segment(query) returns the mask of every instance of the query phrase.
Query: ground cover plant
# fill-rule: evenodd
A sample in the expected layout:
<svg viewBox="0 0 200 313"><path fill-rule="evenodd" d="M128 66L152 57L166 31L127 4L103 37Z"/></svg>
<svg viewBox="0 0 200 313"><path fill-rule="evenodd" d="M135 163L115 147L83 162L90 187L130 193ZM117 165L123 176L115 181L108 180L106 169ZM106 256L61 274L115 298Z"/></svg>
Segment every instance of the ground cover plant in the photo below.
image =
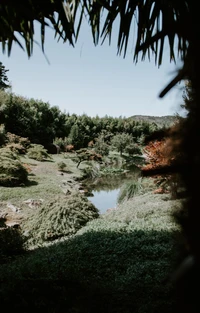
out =
<svg viewBox="0 0 200 313"><path fill-rule="evenodd" d="M66 223L70 223L70 219L64 221L61 217L67 211L70 217L70 210L74 208L69 205L69 197L62 189L70 186L77 193L80 187L79 183L84 167L84 161L78 169L75 162L65 154L52 156L52 160L42 162L22 157L22 161L29 165L32 170L28 175L33 184L28 187L18 187L14 188L0 187L2 209L9 200L18 205L28 220L21 224L22 230L31 230L37 244L33 247L33 241L28 241L24 255L19 255L14 259L7 259L6 264L0 264L0 289L1 307L10 310L18 309L22 312L46 312L50 313L73 312L88 313L92 312L127 313L131 312L142 313L173 312L175 301L174 284L170 279L176 267L177 257L179 246L177 239L180 235L180 230L172 216L173 210L177 210L180 205L180 200L172 200L168 194L155 194L149 190L141 195L122 201L117 208L97 217L95 210L90 211L92 220L83 223L74 234L67 232ZM30 198L35 199L43 199L42 206L31 208L21 202ZM69 172L59 173L57 163L63 160L67 165ZM55 237L43 240L50 229L54 232ZM80 226L79 211L75 205L78 225ZM77 198L81 197L83 207L87 202L80 194ZM55 232L62 228L62 236ZM59 210L56 204L62 198ZM53 203L48 206L44 203Z"/></svg>
<svg viewBox="0 0 200 313"><path fill-rule="evenodd" d="M70 195L64 196L58 196L46 201L38 208L37 213L33 212L27 216L26 220L23 223L22 228L29 238L29 242L37 245L41 243L48 242L66 236L70 236L74 234L81 228L89 221L98 217L99 215L97 208L84 196L78 191L73 191Z"/></svg>

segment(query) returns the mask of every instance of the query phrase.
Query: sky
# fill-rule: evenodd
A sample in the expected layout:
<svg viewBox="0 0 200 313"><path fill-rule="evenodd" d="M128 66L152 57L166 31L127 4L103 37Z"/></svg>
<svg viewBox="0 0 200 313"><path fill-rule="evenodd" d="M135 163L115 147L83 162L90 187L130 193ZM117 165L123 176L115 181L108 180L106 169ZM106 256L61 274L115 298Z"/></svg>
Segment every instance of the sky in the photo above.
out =
<svg viewBox="0 0 200 313"><path fill-rule="evenodd" d="M144 62L139 60L136 65L133 61L133 45L130 41L125 58L117 54L117 27L114 31L113 39L110 46L107 40L103 45L94 46L88 25L83 25L78 41L73 48L68 44L61 41L57 42L51 29L47 29L45 40L45 50L46 58L39 45L35 44L33 54L29 59L27 55L17 44L13 44L11 55L8 57L6 53L1 53L0 60L9 71L7 75L12 86L12 90L15 94L30 98L47 102L52 106L57 106L62 112L79 115L86 114L92 117L98 116L127 117L135 115L163 116L168 115L183 114L180 110L180 106L183 102L182 97L183 92L179 84L162 99L158 97L160 92L170 81L174 76L178 66L169 62L169 54L166 49L164 56L163 63L159 68L152 59L151 63L147 58ZM35 39L40 42L37 23Z"/></svg>

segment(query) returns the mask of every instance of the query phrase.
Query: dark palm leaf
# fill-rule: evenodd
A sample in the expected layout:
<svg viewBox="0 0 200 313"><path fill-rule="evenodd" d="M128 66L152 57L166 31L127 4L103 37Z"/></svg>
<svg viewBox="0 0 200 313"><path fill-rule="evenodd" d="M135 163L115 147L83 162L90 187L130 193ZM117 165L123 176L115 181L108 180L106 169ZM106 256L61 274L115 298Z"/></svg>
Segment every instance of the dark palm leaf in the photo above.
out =
<svg viewBox="0 0 200 313"><path fill-rule="evenodd" d="M178 55L184 62L186 59L192 30L189 30L192 20L191 6L188 1L180 0L156 0L103 0L89 1L85 0L84 5L87 9L89 16L89 22L91 26L95 44L97 44L102 37L103 41L108 37L110 43L115 21L119 18L119 29L117 46L119 55L123 52L124 56L126 55L132 25L136 27L136 34L133 43L135 46L133 57L136 63L140 55L143 61L148 55L149 60L154 53L155 62L159 67L162 63L164 50L166 44L168 44L170 52L170 60L175 62ZM164 96L174 85L178 81L185 78L186 68L183 68L182 70L165 89L160 96ZM104 14L104 21L101 33L99 32L102 21L100 18L102 11Z"/></svg>
<svg viewBox="0 0 200 313"><path fill-rule="evenodd" d="M149 56L152 51L155 55L155 61L160 65L162 61L165 40L167 37L170 49L170 60L175 58L174 47L176 34L178 41L178 51L183 58L187 50L188 26L186 22L189 16L188 1L173 0L156 0L98 0L94 1L90 0L70 0L66 1L58 0L22 0L18 2L11 0L6 0L0 6L0 38L4 48L8 44L8 52L10 52L13 40L22 46L22 44L16 37L17 32L24 38L27 52L30 57L32 52L34 35L34 28L33 21L36 20L41 24L41 41L42 47L44 47L45 33L45 26L53 26L55 32L55 36L69 42L73 45L75 37L77 38L79 30L81 26L82 18L84 13L90 24L95 44L99 42L100 36L104 41L107 36L110 38L115 20L119 18L118 50L118 54L126 54L133 18L137 29L136 36L133 40L135 44L134 59L136 62L139 54L142 50L142 59L148 54ZM78 25L75 30L75 19L78 18Z"/></svg>
<svg viewBox="0 0 200 313"><path fill-rule="evenodd" d="M119 18L119 29L117 45L118 53L122 53L125 57L130 39L130 34L135 25L135 36L132 40L135 47L133 55L134 62L137 62L140 55L142 60L153 55L158 66L162 64L164 49L167 42L170 50L170 61L175 61L178 55L184 61L186 60L189 44L195 37L197 32L197 27L192 18L197 7L194 0L187 1L183 0L105 0L45 0L41 1L37 0L22 0L18 2L11 0L1 1L0 8L0 40L2 43L2 49L10 54L13 42L17 42L21 48L26 49L28 56L32 55L34 40L34 21L38 21L41 25L41 46L44 51L45 35L45 30L48 25L55 30L55 37L64 41L68 41L72 46L77 39L84 15L85 16L91 28L94 42L97 45L102 38L102 44L107 37L110 43L115 21ZM25 45L20 40L18 34L24 39ZM179 74L174 81L183 76ZM177 56L174 55L176 50ZM186 72L185 68L182 72Z"/></svg>
<svg viewBox="0 0 200 313"><path fill-rule="evenodd" d="M22 0L20 1L8 0L6 1L1 1L0 8L0 40L2 44L3 53L7 48L8 55L10 55L12 44L13 42L17 42L21 48L26 49L28 56L30 57L33 51L34 35L34 21L38 21L41 25L41 43L42 49L44 49L45 33L45 26L52 26L55 31L55 35L61 38L65 41L68 40L73 46L74 30L74 26L73 17L70 9L69 8L70 2L64 2L60 0L45 0L41 1L37 0ZM23 38L25 42L25 44L19 40L19 36Z"/></svg>

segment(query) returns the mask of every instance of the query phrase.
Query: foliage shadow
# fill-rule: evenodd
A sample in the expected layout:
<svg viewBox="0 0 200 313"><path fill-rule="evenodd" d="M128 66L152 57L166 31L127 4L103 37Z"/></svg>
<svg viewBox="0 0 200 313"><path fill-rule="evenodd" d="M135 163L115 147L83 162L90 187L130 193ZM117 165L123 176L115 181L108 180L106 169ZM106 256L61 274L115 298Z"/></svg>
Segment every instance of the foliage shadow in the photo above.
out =
<svg viewBox="0 0 200 313"><path fill-rule="evenodd" d="M0 287L1 307L10 310L19 309L21 313L29 312L58 313L64 312L93 313L161 313L174 312L175 298L174 286L170 280L171 275L177 262L177 233L168 231L149 231L137 230L125 232L123 224L121 230L113 231L91 230L84 233L79 232L76 236L68 240L44 247L37 248L15 262L0 267Z"/></svg>

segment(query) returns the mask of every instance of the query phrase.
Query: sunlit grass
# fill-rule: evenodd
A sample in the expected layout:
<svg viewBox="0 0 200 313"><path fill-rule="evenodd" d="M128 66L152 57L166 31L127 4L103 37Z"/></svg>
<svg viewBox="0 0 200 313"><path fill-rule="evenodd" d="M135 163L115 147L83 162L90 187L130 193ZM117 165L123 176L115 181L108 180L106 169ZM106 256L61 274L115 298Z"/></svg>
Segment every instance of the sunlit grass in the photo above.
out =
<svg viewBox="0 0 200 313"><path fill-rule="evenodd" d="M119 203L116 208L88 222L73 235L68 236L63 231L69 221L62 217L65 213L65 205L62 201L61 210L57 210L55 214L45 206L41 210L42 214L36 220L34 231L38 235L46 234L51 216L56 219L51 221L51 228L55 231L62 228L62 237L50 242L38 241L41 247L32 249L15 261L0 266L1 283L0 288L1 305L6 307L8 311L19 308L21 313L30 312L58 313L63 312L94 313L168 313L173 311L175 299L173 285L169 278L175 269L178 251L177 235L180 234L180 230L173 218L172 213L181 206L181 202L177 200L171 200L169 195L163 195L153 194L151 190L152 182L144 181L147 193L142 190L142 194L136 195ZM54 162L44 163L47 168L33 176L33 180L37 181L38 185L33 185L24 189L13 189L12 199L18 200L35 196L42 198L46 195L54 197L57 192L58 199L60 194L64 198L62 191L57 187L63 176L57 176L57 162L64 160L71 172L71 177L81 177L81 170L76 168L76 164L60 155L54 157ZM30 189L30 193L23 194L24 190ZM31 229L32 222L30 219L29 228ZM14 296L10 302L10 294Z"/></svg>

